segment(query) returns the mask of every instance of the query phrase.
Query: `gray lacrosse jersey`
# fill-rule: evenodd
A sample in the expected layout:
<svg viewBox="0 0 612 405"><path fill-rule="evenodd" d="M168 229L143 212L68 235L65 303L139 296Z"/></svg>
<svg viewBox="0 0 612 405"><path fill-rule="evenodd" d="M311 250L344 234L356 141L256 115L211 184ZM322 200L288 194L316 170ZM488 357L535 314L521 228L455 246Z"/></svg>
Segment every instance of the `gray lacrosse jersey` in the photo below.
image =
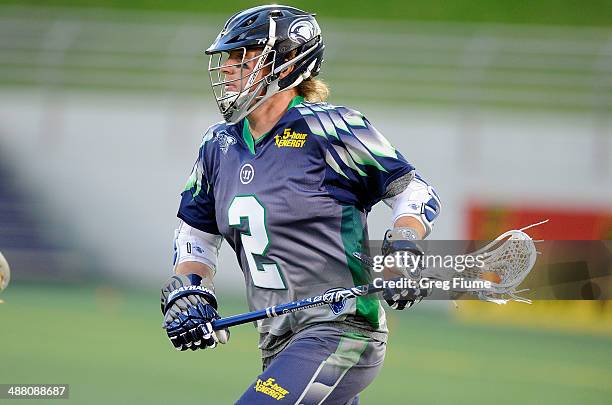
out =
<svg viewBox="0 0 612 405"><path fill-rule="evenodd" d="M190 225L205 232L222 235L234 250L244 275L249 307L254 310L313 296L336 287L350 287L369 283L369 274L351 254L364 250L368 238L366 216L374 204L401 191L414 173L414 169L396 149L358 111L325 103L309 103L296 96L285 114L269 133L254 142L245 119L236 124L219 123L210 127L203 138L197 161L182 196L178 217ZM330 321L354 325L364 330L383 334L387 332L384 312L377 297L361 297L333 307L325 306L259 321L257 327L262 336L259 348L270 349L276 337L294 333L312 324Z"/></svg>

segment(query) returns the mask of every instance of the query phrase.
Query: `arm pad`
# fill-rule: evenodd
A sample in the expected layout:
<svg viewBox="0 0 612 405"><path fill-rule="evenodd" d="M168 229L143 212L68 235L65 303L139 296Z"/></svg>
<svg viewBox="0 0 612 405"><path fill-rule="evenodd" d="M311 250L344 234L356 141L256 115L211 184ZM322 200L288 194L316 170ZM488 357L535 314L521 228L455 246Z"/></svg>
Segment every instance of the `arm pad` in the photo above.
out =
<svg viewBox="0 0 612 405"><path fill-rule="evenodd" d="M218 252L223 239L221 235L212 234L198 230L181 221L177 230L175 230L174 247L174 267L183 262L192 261L203 263L208 266L216 273Z"/></svg>
<svg viewBox="0 0 612 405"><path fill-rule="evenodd" d="M406 187L402 192L394 196L384 200L393 210L393 224L401 217L408 216L414 217L422 223L426 231L425 236L429 235L432 229L434 223L440 212L441 206L440 200L433 188L417 175Z"/></svg>

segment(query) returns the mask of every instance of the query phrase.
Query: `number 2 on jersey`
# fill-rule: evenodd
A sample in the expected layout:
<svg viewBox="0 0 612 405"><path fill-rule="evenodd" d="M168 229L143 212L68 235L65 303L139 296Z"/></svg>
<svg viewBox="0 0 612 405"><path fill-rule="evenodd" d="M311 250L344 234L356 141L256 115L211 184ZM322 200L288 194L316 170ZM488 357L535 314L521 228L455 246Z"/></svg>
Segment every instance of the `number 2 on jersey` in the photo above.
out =
<svg viewBox="0 0 612 405"><path fill-rule="evenodd" d="M232 227L240 227L246 225L246 231L241 229L241 241L244 248L251 277L255 286L270 289L286 289L280 270L278 265L271 260L265 257L269 244L269 239L265 221L265 208L254 195L242 195L234 198L229 207L228 212L229 225Z"/></svg>

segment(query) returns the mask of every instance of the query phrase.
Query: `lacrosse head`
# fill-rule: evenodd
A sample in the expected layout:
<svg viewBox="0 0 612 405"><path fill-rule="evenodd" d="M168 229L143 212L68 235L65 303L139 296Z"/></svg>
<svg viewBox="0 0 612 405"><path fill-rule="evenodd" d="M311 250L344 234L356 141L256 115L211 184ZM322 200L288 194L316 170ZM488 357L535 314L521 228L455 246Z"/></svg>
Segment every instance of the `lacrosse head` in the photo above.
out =
<svg viewBox="0 0 612 405"><path fill-rule="evenodd" d="M10 269L8 263L0 251L0 292L6 288L7 287L10 280Z"/></svg>
<svg viewBox="0 0 612 405"><path fill-rule="evenodd" d="M483 259L483 265L479 267L472 267L465 270L462 274L465 279L480 280L486 280L491 282L491 287L484 290L474 291L480 299L502 304L512 300L522 302L531 303L530 300L516 296L516 293L527 290L517 291L517 287L527 276L535 264L537 253L533 240L525 232L518 230L509 230L484 247L473 253L473 257L480 254Z"/></svg>

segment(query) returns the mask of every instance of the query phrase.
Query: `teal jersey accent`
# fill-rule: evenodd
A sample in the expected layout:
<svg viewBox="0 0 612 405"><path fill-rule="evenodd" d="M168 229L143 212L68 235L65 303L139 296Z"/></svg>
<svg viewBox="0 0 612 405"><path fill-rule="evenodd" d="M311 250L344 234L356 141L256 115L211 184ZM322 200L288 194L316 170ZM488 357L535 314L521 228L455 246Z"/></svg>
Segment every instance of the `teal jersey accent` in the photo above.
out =
<svg viewBox="0 0 612 405"><path fill-rule="evenodd" d="M244 118L243 125L242 136L250 152L254 155L255 153L254 145L258 143L264 139L270 132L268 132L256 140L255 140L250 131L248 120L248 118ZM294 96L288 105L286 109L290 109L302 103L305 99L301 96Z"/></svg>

